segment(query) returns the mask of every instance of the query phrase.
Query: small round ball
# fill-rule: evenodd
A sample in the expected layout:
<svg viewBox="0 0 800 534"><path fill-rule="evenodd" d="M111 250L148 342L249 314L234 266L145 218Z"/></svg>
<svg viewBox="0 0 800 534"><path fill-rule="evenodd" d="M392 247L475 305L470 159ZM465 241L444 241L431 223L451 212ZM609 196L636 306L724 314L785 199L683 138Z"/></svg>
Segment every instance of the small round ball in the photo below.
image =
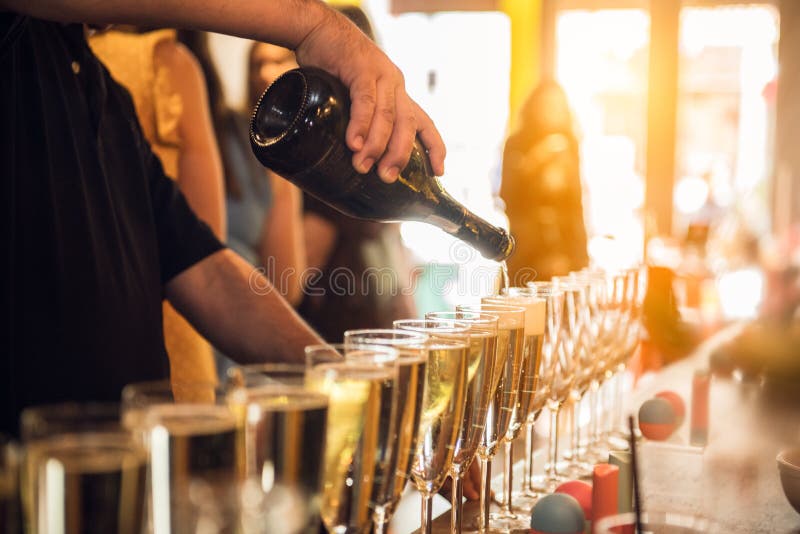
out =
<svg viewBox="0 0 800 534"><path fill-rule="evenodd" d="M569 495L575 498L581 506L586 520L592 520L592 485L584 481L576 480L561 483L555 490L556 493L561 493Z"/></svg>
<svg viewBox="0 0 800 534"><path fill-rule="evenodd" d="M577 534L584 532L585 518L581 506L575 498L564 493L555 493L539 498L532 511L531 528L534 534Z"/></svg>
<svg viewBox="0 0 800 534"><path fill-rule="evenodd" d="M681 396L676 393L675 391L665 390L655 394L655 398L662 398L668 401L672 405L676 418L676 427L680 427L685 418L686 410L685 404Z"/></svg>
<svg viewBox="0 0 800 534"><path fill-rule="evenodd" d="M676 429L676 415L671 403L663 398L653 398L644 402L640 408L638 417L639 427L643 435L648 439L660 441L668 439Z"/></svg>

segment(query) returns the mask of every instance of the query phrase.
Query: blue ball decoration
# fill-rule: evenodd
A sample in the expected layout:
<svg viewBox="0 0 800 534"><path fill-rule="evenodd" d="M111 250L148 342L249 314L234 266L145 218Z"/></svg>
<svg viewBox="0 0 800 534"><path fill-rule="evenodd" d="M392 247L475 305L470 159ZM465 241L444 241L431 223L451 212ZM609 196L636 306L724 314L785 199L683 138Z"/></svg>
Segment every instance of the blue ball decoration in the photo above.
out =
<svg viewBox="0 0 800 534"><path fill-rule="evenodd" d="M578 501L570 495L562 493L553 493L540 498L536 503L532 511L531 528L536 534L574 534L583 532L585 520L583 511Z"/></svg>
<svg viewBox="0 0 800 534"><path fill-rule="evenodd" d="M654 424L675 424L677 419L675 411L671 403L665 399L658 397L646 401L641 405L638 416L639 422Z"/></svg>

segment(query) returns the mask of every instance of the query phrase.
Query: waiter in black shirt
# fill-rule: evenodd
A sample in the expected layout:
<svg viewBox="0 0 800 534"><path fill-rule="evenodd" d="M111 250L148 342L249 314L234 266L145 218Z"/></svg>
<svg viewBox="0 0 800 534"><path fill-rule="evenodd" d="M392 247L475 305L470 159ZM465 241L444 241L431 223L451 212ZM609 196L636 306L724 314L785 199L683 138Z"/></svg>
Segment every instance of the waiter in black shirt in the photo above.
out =
<svg viewBox="0 0 800 534"><path fill-rule="evenodd" d="M153 27L188 27L269 41L294 49L300 64L320 67L336 75L350 87L353 105L346 141L354 152L353 166L364 173L375 164L382 179L392 182L408 159L415 132L428 148L436 174L443 173L444 144L429 118L406 94L401 73L388 58L348 20L316 0L150 0L0 0L0 210L2 237L0 276L3 315L0 332L0 432L16 434L18 413L29 405L70 400L117 400L125 383L167 377L168 367L162 335L161 300L167 297L207 339L243 363L283 360L300 361L304 345L320 341L276 292L263 293L269 282L242 259L222 246L191 210L142 137L129 94L114 81L85 44L82 23L125 23Z"/></svg>

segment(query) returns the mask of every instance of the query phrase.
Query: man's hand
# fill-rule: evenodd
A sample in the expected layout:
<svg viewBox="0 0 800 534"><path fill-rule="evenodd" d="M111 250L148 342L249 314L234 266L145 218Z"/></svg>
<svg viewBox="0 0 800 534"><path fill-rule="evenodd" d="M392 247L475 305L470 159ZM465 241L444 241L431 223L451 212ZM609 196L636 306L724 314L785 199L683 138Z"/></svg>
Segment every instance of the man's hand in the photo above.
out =
<svg viewBox="0 0 800 534"><path fill-rule="evenodd" d="M441 137L430 118L407 94L402 73L377 46L344 16L327 8L321 20L295 48L299 65L319 67L337 76L350 88L351 115L346 134L347 145L354 151L353 166L358 171L365 174L376 162L378 175L386 182L393 182L408 161L415 136L418 134L429 155L435 174L442 175L444 171L445 146Z"/></svg>

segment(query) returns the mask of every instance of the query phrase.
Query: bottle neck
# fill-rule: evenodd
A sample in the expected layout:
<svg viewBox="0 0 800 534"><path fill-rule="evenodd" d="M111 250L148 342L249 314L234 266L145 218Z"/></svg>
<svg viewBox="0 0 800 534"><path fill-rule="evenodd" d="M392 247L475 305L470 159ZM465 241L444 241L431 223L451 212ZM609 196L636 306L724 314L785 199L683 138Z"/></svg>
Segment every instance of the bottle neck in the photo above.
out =
<svg viewBox="0 0 800 534"><path fill-rule="evenodd" d="M496 261L503 261L510 256L514 248L514 240L507 231L491 224L467 209L442 189L438 196L438 201L432 213L427 217L426 221L437 226L446 232L463 241L474 248L484 257Z"/></svg>

